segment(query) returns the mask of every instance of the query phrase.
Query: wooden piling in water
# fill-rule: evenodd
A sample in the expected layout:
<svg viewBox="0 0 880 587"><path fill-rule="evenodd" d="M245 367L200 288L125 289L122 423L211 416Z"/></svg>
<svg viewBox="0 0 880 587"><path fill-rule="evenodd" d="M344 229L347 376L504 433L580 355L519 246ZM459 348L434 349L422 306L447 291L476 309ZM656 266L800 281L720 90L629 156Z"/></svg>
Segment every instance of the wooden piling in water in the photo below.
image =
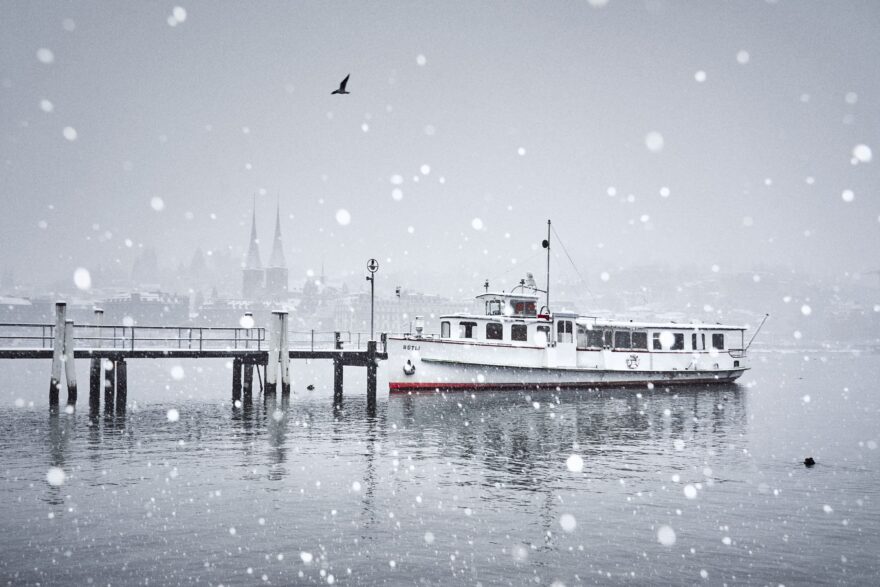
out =
<svg viewBox="0 0 880 587"><path fill-rule="evenodd" d="M100 390L102 385L103 375L103 362L100 356L91 357L90 364L89 391L89 405L91 411L98 411L100 402ZM95 308L94 312L97 331L96 335L97 341L96 348L102 348L103 309Z"/></svg>
<svg viewBox="0 0 880 587"><path fill-rule="evenodd" d="M116 378L116 398L115 405L117 414L125 412L127 401L127 367L125 359L118 359L115 364Z"/></svg>
<svg viewBox="0 0 880 587"><path fill-rule="evenodd" d="M367 405L368 409L375 409L376 403L376 385L377 375L376 352L376 340L370 340L367 344Z"/></svg>
<svg viewBox="0 0 880 587"><path fill-rule="evenodd" d="M232 398L233 404L241 401L242 383L242 360L237 358L233 360L232 379Z"/></svg>
<svg viewBox="0 0 880 587"><path fill-rule="evenodd" d="M280 330L280 364L282 388L282 399L289 396L291 387L290 370L290 350L288 326L288 312L279 312Z"/></svg>
<svg viewBox="0 0 880 587"><path fill-rule="evenodd" d="M49 400L50 406L58 406L59 402L59 393L63 353L64 341L64 330L66 318L66 302L56 302L55 307L55 323L53 335L53 350L50 381Z"/></svg>
<svg viewBox="0 0 880 587"><path fill-rule="evenodd" d="M265 396L275 395L277 387L277 379L281 349L281 331L280 327L281 321L278 317L277 312L273 312L269 324L268 356L267 360L265 376L266 383L265 390Z"/></svg>
<svg viewBox="0 0 880 587"><path fill-rule="evenodd" d="M344 364L340 356L333 359L334 377L334 396L333 403L335 407L341 407L343 400L343 370Z"/></svg>
<svg viewBox="0 0 880 587"><path fill-rule="evenodd" d="M90 360L89 383L89 403L90 411L97 411L100 406L101 366L101 359L98 357L94 357Z"/></svg>
<svg viewBox="0 0 880 587"><path fill-rule="evenodd" d="M343 384L344 364L341 357L334 357L333 361L334 369L334 396L333 403L335 408L339 408L342 406L343 398ZM334 350L342 350L343 347L340 332L336 331L334 334Z"/></svg>
<svg viewBox="0 0 880 587"><path fill-rule="evenodd" d="M254 364L250 362L246 362L243 366L243 379L242 383L243 393L243 402L249 406L252 402L253 382L254 368Z"/></svg>
<svg viewBox="0 0 880 587"><path fill-rule="evenodd" d="M116 374L116 363L108 360L108 364L105 365L104 376L104 413L111 413L114 411L115 403Z"/></svg>
<svg viewBox="0 0 880 587"><path fill-rule="evenodd" d="M64 360L68 394L67 405L75 406L77 400L77 386L74 354L75 356L74 341L74 320L65 320L64 343Z"/></svg>

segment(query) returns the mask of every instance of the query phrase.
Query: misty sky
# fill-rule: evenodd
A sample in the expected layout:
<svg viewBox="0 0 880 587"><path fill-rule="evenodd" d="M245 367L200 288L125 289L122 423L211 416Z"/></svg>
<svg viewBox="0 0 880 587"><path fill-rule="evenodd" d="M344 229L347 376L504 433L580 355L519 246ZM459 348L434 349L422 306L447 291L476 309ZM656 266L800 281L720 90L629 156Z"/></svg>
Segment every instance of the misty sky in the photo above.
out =
<svg viewBox="0 0 880 587"><path fill-rule="evenodd" d="M268 259L276 198L280 199L287 257L294 285L324 262L329 274L360 274L367 257L379 257L383 272L418 288L420 276L461 272L462 287L479 288L472 275L517 277L525 271L543 272L539 243L550 217L589 283L628 266L660 262L733 271L763 265L789 265L827 276L878 269L880 245L880 3L787 0L719 2L628 1L536 3L492 2L34 2L27 0L0 4L0 268L14 269L17 282L41 282L73 274L74 268L119 265L128 272L140 246L155 246L164 265L188 262L196 248L231 251L238 259L246 252L252 199L255 193L264 262ZM329 94L349 72L349 96ZM336 221L340 208L351 216L347 226Z"/></svg>

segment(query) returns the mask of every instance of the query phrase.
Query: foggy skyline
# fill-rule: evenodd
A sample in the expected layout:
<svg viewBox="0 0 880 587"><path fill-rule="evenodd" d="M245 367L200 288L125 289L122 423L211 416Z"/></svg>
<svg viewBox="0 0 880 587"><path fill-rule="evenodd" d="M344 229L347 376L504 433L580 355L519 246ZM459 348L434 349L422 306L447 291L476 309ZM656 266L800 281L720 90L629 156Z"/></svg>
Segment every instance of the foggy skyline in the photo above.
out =
<svg viewBox="0 0 880 587"><path fill-rule="evenodd" d="M718 266L723 273L776 264L828 275L877 270L880 239L877 161L858 144L877 152L880 115L878 74L880 7L874 3L764 2L735 3L629 2L613 1L543 5L448 3L251 4L188 2L177 4L5 3L0 11L0 119L2 126L0 268L14 270L17 280L48 282L83 268L117 265L127 272L142 247L154 247L167 265L188 263L197 247L245 258L254 195L263 261L267 261L278 200L292 285L325 264L328 274L358 274L369 256L379 258L385 277L461 273L460 287L478 289L470 275L542 274L544 259L539 247L550 218L591 287L613 289L615 271L645 264ZM330 95L348 73L350 96Z"/></svg>

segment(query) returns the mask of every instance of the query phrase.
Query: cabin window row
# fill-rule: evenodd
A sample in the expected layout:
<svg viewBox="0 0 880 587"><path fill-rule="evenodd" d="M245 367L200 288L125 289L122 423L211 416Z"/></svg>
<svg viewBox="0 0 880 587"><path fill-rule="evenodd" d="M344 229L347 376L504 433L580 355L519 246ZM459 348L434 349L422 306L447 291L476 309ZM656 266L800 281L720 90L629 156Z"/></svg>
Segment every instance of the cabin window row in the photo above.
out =
<svg viewBox="0 0 880 587"><path fill-rule="evenodd" d="M611 330L589 329L585 326L578 325L578 348L602 348L609 347L621 349L635 349L648 350L648 332L624 330Z"/></svg>
<svg viewBox="0 0 880 587"><path fill-rule="evenodd" d="M648 350L648 333L644 331L629 330L595 329L582 325L577 325L577 349L602 348ZM654 332L651 337L651 350L685 350L685 332L670 332L670 339L664 340L662 333ZM567 343L574 342L574 324L570 321L559 321L556 325L556 339L558 343ZM504 331L503 324L499 322L487 322L484 333L486 340L504 340ZM477 339L478 322L462 321L459 325L458 339ZM513 323L510 329L511 341L528 342L528 325ZM706 350L706 333L692 333L690 350ZM717 350L725 350L724 333L712 333L711 338L711 348ZM451 338L451 323L444 320L441 324L441 338ZM544 340L550 340L550 327L546 325L537 325L537 331L544 334Z"/></svg>
<svg viewBox="0 0 880 587"><path fill-rule="evenodd" d="M648 332L642 331L599 329L591 329L585 326L578 325L577 340L578 349L597 348L604 348L648 350ZM664 340L660 332L653 332L651 339L651 350L685 350L685 334L681 332L670 332L671 338ZM691 346L689 350L706 350L706 333L693 333L691 337ZM724 333L712 333L711 338L711 348L717 350L723 350L725 346Z"/></svg>
<svg viewBox="0 0 880 587"><path fill-rule="evenodd" d="M485 340L504 340L504 331L502 323L498 322L489 322L485 324ZM477 322L464 321L459 323L459 339L473 339L477 338ZM528 342L528 328L526 324L511 324L511 341ZM441 338L451 338L451 323L444 320L441 324Z"/></svg>

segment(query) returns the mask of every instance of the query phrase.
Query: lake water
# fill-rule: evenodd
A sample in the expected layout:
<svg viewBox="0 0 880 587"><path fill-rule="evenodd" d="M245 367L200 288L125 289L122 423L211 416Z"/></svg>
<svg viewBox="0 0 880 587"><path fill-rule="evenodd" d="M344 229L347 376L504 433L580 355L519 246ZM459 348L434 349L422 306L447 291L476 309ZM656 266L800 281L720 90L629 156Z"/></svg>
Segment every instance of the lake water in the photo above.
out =
<svg viewBox="0 0 880 587"><path fill-rule="evenodd" d="M880 356L836 353L764 354L738 384L706 388L459 394L380 397L375 414L367 414L362 369L346 369L346 400L342 411L332 409L331 364L295 365L295 393L285 410L256 401L252 409L232 409L228 368L223 362L182 362L183 378L172 362L130 362L129 408L125 416L89 416L82 389L78 412L51 414L47 408L48 362L0 362L0 578L4 584L248 585L503 584L569 585L586 584L877 584L880 547ZM800 464L807 455L817 459L813 469Z"/></svg>

